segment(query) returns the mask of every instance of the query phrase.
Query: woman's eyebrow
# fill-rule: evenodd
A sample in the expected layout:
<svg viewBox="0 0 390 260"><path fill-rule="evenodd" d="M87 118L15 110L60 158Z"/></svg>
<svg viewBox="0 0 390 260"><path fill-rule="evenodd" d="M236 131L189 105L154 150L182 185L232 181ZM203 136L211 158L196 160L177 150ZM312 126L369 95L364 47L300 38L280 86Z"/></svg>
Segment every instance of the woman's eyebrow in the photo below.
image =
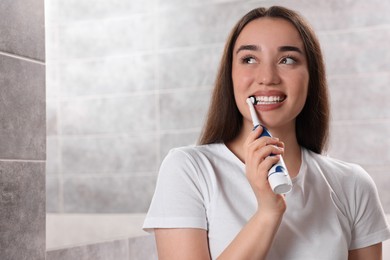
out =
<svg viewBox="0 0 390 260"><path fill-rule="evenodd" d="M303 52L299 47L293 46L282 46L277 49L281 52L283 52L294 51L299 53L302 54L303 54Z"/></svg>
<svg viewBox="0 0 390 260"><path fill-rule="evenodd" d="M256 51L260 51L261 49L261 47L256 45L252 45L251 44L247 45L242 45L237 49L236 54L241 51L244 50ZM303 54L303 51L298 47L294 46L290 46L286 45L288 46L282 46L277 49L281 52L295 51L301 54Z"/></svg>
<svg viewBox="0 0 390 260"><path fill-rule="evenodd" d="M260 50L260 47L256 45L242 45L237 49L236 54L241 51L244 50L256 51Z"/></svg>

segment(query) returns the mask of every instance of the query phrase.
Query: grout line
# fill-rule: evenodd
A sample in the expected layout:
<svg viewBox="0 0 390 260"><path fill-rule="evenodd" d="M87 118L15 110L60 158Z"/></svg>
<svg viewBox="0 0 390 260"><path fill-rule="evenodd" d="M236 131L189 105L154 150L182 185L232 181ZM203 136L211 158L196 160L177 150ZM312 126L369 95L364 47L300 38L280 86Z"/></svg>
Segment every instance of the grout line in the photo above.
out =
<svg viewBox="0 0 390 260"><path fill-rule="evenodd" d="M29 58L14 54L12 54L0 51L0 55L1 55L17 59L30 62L35 63L41 65L45 65L45 62L38 60Z"/></svg>
<svg viewBox="0 0 390 260"><path fill-rule="evenodd" d="M104 139L105 138L132 138L134 139L140 137L150 137L152 138L160 134L177 134L186 133L201 132L201 127L188 128L172 129L173 128L167 129L161 129L161 126L157 126L159 124L156 119L156 129L155 130L139 132L129 132L121 133L117 132L109 133L83 133L67 134L63 134L51 135L47 136L48 139L53 138L63 138L67 139L78 138L86 139L91 138L93 139L98 138ZM156 115L158 112L156 110Z"/></svg>
<svg viewBox="0 0 390 260"><path fill-rule="evenodd" d="M110 94L90 95L74 96L62 96L59 102L63 102L75 100L85 100L104 99L113 99L120 98L135 97L140 96L151 95L156 94L154 90L148 90L144 91L140 91L131 93L129 92L118 93Z"/></svg>
<svg viewBox="0 0 390 260"><path fill-rule="evenodd" d="M386 30L390 29L390 25L386 24L382 24L380 25L374 25L370 26L368 25L363 27L349 28L343 29L325 30L321 30L317 31L317 35L320 37L322 35L330 35L345 34L354 33L369 32L373 32L379 30Z"/></svg>
<svg viewBox="0 0 390 260"><path fill-rule="evenodd" d="M214 42L216 43L211 43L194 45L178 46L167 48L158 48L147 50L134 50L114 55L110 55L99 57L89 57L73 58L75 57L67 58L54 58L50 59L51 62L64 63L78 62L81 63L95 62L113 59L125 59L129 57L139 57L144 56L166 54L179 52L205 50L212 48L220 48L222 53L224 46L224 42ZM157 40L156 38L155 45L158 46ZM155 33L157 39L157 33Z"/></svg>
<svg viewBox="0 0 390 260"><path fill-rule="evenodd" d="M199 132L203 129L200 127L196 127L198 128L191 128L175 129L166 129L162 131L161 132L161 133L166 134L175 134L188 133Z"/></svg>
<svg viewBox="0 0 390 260"><path fill-rule="evenodd" d="M134 12L124 15L119 15L102 17L85 19L77 19L77 18L72 20L58 21L57 24L62 27L76 27L82 25L86 26L89 24L96 23L96 22L100 23L113 22L119 22L123 21L126 22L133 19L151 15L151 12L147 11L140 11L138 12Z"/></svg>
<svg viewBox="0 0 390 260"><path fill-rule="evenodd" d="M0 162L22 162L37 163L44 163L47 161L45 160L35 160L29 159L31 160L27 159L0 159Z"/></svg>
<svg viewBox="0 0 390 260"><path fill-rule="evenodd" d="M368 124L386 124L390 123L390 118L371 118L366 119L358 119L354 120L350 119L349 120L345 119L331 120L331 125L339 126L346 125Z"/></svg>
<svg viewBox="0 0 390 260"><path fill-rule="evenodd" d="M203 86L187 87L175 88L159 89L158 80L159 76L157 63L154 70L156 74L155 83L155 89L153 90L140 91L131 93L128 92L124 93L108 94L94 95L72 96L63 96L58 102L64 102L80 100L90 100L111 99L135 97L149 95L156 95L160 96L162 94L183 93L197 91L211 91L211 86ZM56 97L47 99L52 101L56 99Z"/></svg>
<svg viewBox="0 0 390 260"><path fill-rule="evenodd" d="M341 79L359 78L363 78L375 76L381 76L385 77L390 76L390 72L386 71L374 71L372 72L358 72L352 73L334 74L328 73L328 78L327 76L328 81L330 80L337 79Z"/></svg>
<svg viewBox="0 0 390 260"><path fill-rule="evenodd" d="M128 172L100 172L94 173L80 172L76 172L68 173L64 174L63 179L74 178L98 178L96 179L103 178L138 178L151 177L155 177L157 173L155 172L157 171L137 172L133 172L129 173L130 171ZM50 176L55 176L54 174Z"/></svg>

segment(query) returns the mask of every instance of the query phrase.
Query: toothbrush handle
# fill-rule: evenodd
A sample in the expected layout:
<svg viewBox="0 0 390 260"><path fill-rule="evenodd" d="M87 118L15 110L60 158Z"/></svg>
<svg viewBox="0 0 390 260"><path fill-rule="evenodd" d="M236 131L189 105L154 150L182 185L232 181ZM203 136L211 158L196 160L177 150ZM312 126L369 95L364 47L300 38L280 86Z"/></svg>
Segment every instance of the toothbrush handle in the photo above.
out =
<svg viewBox="0 0 390 260"><path fill-rule="evenodd" d="M263 130L260 136L259 137L259 138L265 136L272 137L268 130L265 126L261 125L263 129ZM253 129L253 130L257 129L260 125L256 125Z"/></svg>
<svg viewBox="0 0 390 260"><path fill-rule="evenodd" d="M268 179L270 183L271 187L275 193L279 194L283 194L288 192L290 191L292 187L292 183L286 167L282 157L281 156L279 162L273 165L268 174ZM259 137L267 136L272 137L270 133L266 127L262 126L263 128L262 134ZM261 125L257 125L253 128L255 129ZM271 154L271 156L275 156L275 154Z"/></svg>

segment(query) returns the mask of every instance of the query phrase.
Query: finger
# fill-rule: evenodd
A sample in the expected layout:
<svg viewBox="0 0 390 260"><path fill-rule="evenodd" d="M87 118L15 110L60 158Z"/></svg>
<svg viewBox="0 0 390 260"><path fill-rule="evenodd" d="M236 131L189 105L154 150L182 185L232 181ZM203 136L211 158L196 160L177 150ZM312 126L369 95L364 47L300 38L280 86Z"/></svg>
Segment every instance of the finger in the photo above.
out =
<svg viewBox="0 0 390 260"><path fill-rule="evenodd" d="M285 148L270 144L265 146L260 149L256 150L257 151L255 153L257 157L265 159L267 157L275 155L283 155L284 151L284 149Z"/></svg>
<svg viewBox="0 0 390 260"><path fill-rule="evenodd" d="M284 143L279 140L278 138L270 137L261 137L254 141L249 145L252 145L258 147L259 149L262 147L270 145L270 146L274 146L282 148L284 148Z"/></svg>
<svg viewBox="0 0 390 260"><path fill-rule="evenodd" d="M259 169L264 172L268 172L270 168L271 168L273 164L269 165L269 161L273 162L274 164L278 162L280 158L279 156L283 154L283 148L278 147L273 145L270 145L266 146L261 148L263 149L258 150L250 156L246 162L248 169L253 169L246 172L250 175L258 175Z"/></svg>
<svg viewBox="0 0 390 260"><path fill-rule="evenodd" d="M279 162L280 158L280 155L276 155L274 156L269 156L264 159L261 164L259 164L257 172L263 179L268 179L268 173L272 166Z"/></svg>
<svg viewBox="0 0 390 260"><path fill-rule="evenodd" d="M254 129L248 136L245 143L248 145L249 144L255 141L261 134L263 130L263 126L262 128L260 125Z"/></svg>
<svg viewBox="0 0 390 260"><path fill-rule="evenodd" d="M265 192L270 192L273 194L271 187L268 180L268 175L269 171L273 165L277 163L280 159L280 155L276 155L274 156L270 156L264 159L261 163L257 165L257 167L255 171L251 171L247 173L247 177L251 185L254 189L256 191L258 191L262 193Z"/></svg>

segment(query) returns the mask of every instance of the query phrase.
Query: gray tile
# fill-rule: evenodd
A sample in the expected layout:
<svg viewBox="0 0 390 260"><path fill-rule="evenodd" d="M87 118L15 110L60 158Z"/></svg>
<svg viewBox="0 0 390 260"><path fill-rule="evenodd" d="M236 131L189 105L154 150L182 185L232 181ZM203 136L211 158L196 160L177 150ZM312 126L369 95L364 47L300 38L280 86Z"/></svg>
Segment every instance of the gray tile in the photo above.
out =
<svg viewBox="0 0 390 260"><path fill-rule="evenodd" d="M0 50L6 52L43 61L45 58L45 46L44 15L44 0L31 1L16 0L14 1L0 1L0 29L1 33Z"/></svg>
<svg viewBox="0 0 390 260"><path fill-rule="evenodd" d="M115 19L129 16L130 15L140 13L151 12L154 8L156 0L130 0L114 0L110 1L102 0L70 0L66 1L58 1L58 5L59 13L58 20L60 23L64 23L77 21L90 20Z"/></svg>
<svg viewBox="0 0 390 260"><path fill-rule="evenodd" d="M60 96L59 85L59 68L58 61L51 60L50 58L47 58L46 67L46 96L47 100L57 100ZM50 53L48 49L46 53Z"/></svg>
<svg viewBox="0 0 390 260"><path fill-rule="evenodd" d="M1 121L0 140L2 140L0 148L0 158L7 159L45 159L45 137L46 130L45 117L45 66L0 55L0 84L1 88L0 95L0 115Z"/></svg>
<svg viewBox="0 0 390 260"><path fill-rule="evenodd" d="M82 177L76 176L72 177L64 176L64 211L68 213L145 213L149 207L152 196L154 192L156 176L142 176L134 177L121 175L103 176L98 176Z"/></svg>
<svg viewBox="0 0 390 260"><path fill-rule="evenodd" d="M146 235L148 236L143 236L139 237L129 238L129 260L144 260L146 259L151 260L155 259L156 260L158 259L156 246L154 236L150 235Z"/></svg>
<svg viewBox="0 0 390 260"><path fill-rule="evenodd" d="M390 71L390 53L386 45L377 43L386 42L390 39L390 29L383 27L385 28L373 28L369 30L359 30L347 32L339 32L324 34L320 34L320 39L324 53L328 72L331 75L356 74L361 73L384 72Z"/></svg>
<svg viewBox="0 0 390 260"><path fill-rule="evenodd" d="M69 97L91 95L89 96L112 94L130 93L146 91L151 91L155 89L156 75L156 54L145 55L125 56L98 59L89 61L71 61L59 63L59 76L61 96Z"/></svg>
<svg viewBox="0 0 390 260"><path fill-rule="evenodd" d="M51 175L46 175L46 212L55 213L59 213L60 209L59 200L59 189L60 185L59 180L59 176Z"/></svg>
<svg viewBox="0 0 390 260"><path fill-rule="evenodd" d="M157 0L158 4L158 7L161 9L175 8L180 7L178 8L189 7L195 5L204 5L208 3L213 3L213 0L199 0L195 2L190 0Z"/></svg>
<svg viewBox="0 0 390 260"><path fill-rule="evenodd" d="M59 2L60 4L61 0L51 0L49 1L45 1L45 5L44 3L45 9L45 18L46 28L52 25L57 23L59 20Z"/></svg>
<svg viewBox="0 0 390 260"><path fill-rule="evenodd" d="M118 97L106 98L80 99L74 99L61 102L60 106L61 134L98 134L140 132L152 132L156 127L156 104L154 95L147 94L147 95L122 96Z"/></svg>
<svg viewBox="0 0 390 260"><path fill-rule="evenodd" d="M317 31L325 31L349 29L355 29L363 27L373 26L385 24L389 24L390 18L387 14L387 11L390 7L389 1L375 0L368 2L364 0L357 0L352 2L348 0L315 1L307 0L280 0L276 4L274 0L269 0L267 1L250 1L252 2L251 6L253 7L279 5L295 10L304 16L304 17L313 27ZM371 15L374 11L376 15ZM240 2L240 0L235 1Z"/></svg>
<svg viewBox="0 0 390 260"><path fill-rule="evenodd" d="M200 0L196 1L188 0L158 0L158 5L160 9L185 8L202 6L207 9L211 5L217 5L221 9L232 6L236 6L238 8L241 6L245 7L244 9L248 11L256 7L264 7L272 5L276 5L274 0L263 0L259 1L247 0ZM306 2L310 3L310 1L306 1L302 0L298 1L290 0L280 0L277 5L285 5L285 3L294 2L297 6L301 2ZM282 2L284 4L278 4Z"/></svg>
<svg viewBox="0 0 390 260"><path fill-rule="evenodd" d="M350 28L356 28L380 25L385 24L389 24L390 18L387 14L390 7L390 2L387 1L375 0L368 2L364 0L357 0L352 2L348 0L336 1L313 1L308 0L304 1L288 1L291 8L294 8L294 5L298 5L298 10L302 12L306 17L314 26L317 30L336 30ZM371 15L374 11L376 15Z"/></svg>
<svg viewBox="0 0 390 260"><path fill-rule="evenodd" d="M155 45L155 26L153 18L149 15L135 15L125 19L101 20L103 21L95 20L59 26L59 58L64 59L101 57L122 55L142 51L150 51L154 49Z"/></svg>
<svg viewBox="0 0 390 260"><path fill-rule="evenodd" d="M159 8L169 10L198 8L211 9L217 7L222 14L225 10L234 6L237 10L240 9L238 15L227 17L226 21L231 21L235 22L242 15L254 8L261 7L268 7L274 5L279 5L287 7L297 11L303 15L313 26L317 30L336 30L348 28L356 28L388 24L390 23L390 17L386 14L390 7L390 1L373 0L368 3L364 0L357 0L352 2L348 0L334 1L288 0L280 0L276 4L274 0L263 1L237 0L200 0L195 2L190 0L158 0ZM376 15L371 15L374 11Z"/></svg>
<svg viewBox="0 0 390 260"><path fill-rule="evenodd" d="M198 89L200 90L180 91L166 93L160 94L160 122L162 130L182 129L195 128L199 128L203 126L204 121L208 108L211 95L211 90L205 89Z"/></svg>
<svg viewBox="0 0 390 260"><path fill-rule="evenodd" d="M168 48L182 46L186 46L224 42L228 33L236 22L246 13L254 8L276 5L275 1L230 1L219 0L209 1L201 0L196 2L188 0L159 0L159 7L163 10L160 15L159 22L159 43L162 48ZM324 31L366 27L368 26L387 25L390 21L390 17L386 14L390 7L388 1L375 0L369 4L363 0L354 1L352 5L350 1L346 0L340 1L312 1L308 0L300 1L283 0L278 2L277 5L285 6L297 11L302 14L317 31ZM371 15L373 11L378 15Z"/></svg>
<svg viewBox="0 0 390 260"><path fill-rule="evenodd" d="M160 139L160 154L162 160L168 153L170 149L177 147L183 146L192 145L196 144L200 134L200 130L198 131L184 131L176 133L167 133L161 134Z"/></svg>
<svg viewBox="0 0 390 260"><path fill-rule="evenodd" d="M61 161L60 154L60 146L61 138L60 138L56 136L48 136L46 140L47 145L46 146L46 155L47 153L46 160L46 174L49 175L58 175L60 172L60 159Z"/></svg>
<svg viewBox="0 0 390 260"><path fill-rule="evenodd" d="M160 89L170 89L183 88L198 87L213 86L215 81L219 64L223 50L223 46L222 45L218 47L211 47L192 50L181 50L163 53L158 56L158 76L159 74L158 83Z"/></svg>
<svg viewBox="0 0 390 260"><path fill-rule="evenodd" d="M46 260L93 260L111 260L128 260L128 239L118 240L110 241L102 243L86 245L75 247L67 248L65 249L49 250L46 255Z"/></svg>
<svg viewBox="0 0 390 260"><path fill-rule="evenodd" d="M389 164L390 160L390 150L387 148L390 147L390 138L388 133L390 132L390 125L387 121L359 122L355 122L334 122L331 131L331 144L329 152L331 156L347 161L357 163L365 167L383 167Z"/></svg>
<svg viewBox="0 0 390 260"><path fill-rule="evenodd" d="M0 250L2 259L44 259L45 249L45 174L43 162L22 162L0 161L0 214L1 218L0 225Z"/></svg>
<svg viewBox="0 0 390 260"><path fill-rule="evenodd" d="M46 135L49 136L53 136L58 134L58 101L51 101L47 100L46 103Z"/></svg>
<svg viewBox="0 0 390 260"><path fill-rule="evenodd" d="M366 27L387 24L390 22L390 18L386 14L390 7L390 3L387 1L375 0L368 2L364 0L351 1L347 0L337 1L318 1L314 2L309 0L304 1L293 1L289 6L293 8L294 3L299 5L299 10L304 10L304 14L315 26L319 30L335 30ZM376 13L376 15L372 15L372 11Z"/></svg>
<svg viewBox="0 0 390 260"><path fill-rule="evenodd" d="M387 101L390 93L387 89L390 84L390 74L373 74L363 76L359 75L347 76L332 78L329 81L332 106L332 118L335 120L356 120L379 119L383 119L390 118L390 103Z"/></svg>
<svg viewBox="0 0 390 260"><path fill-rule="evenodd" d="M169 49L179 47L194 46L208 44L216 44L224 43L231 29L236 22L247 10L243 4L226 4L222 5L207 5L206 8L202 5L196 6L191 6L162 10L158 15L158 47L162 49Z"/></svg>
<svg viewBox="0 0 390 260"><path fill-rule="evenodd" d="M62 142L62 170L64 174L84 174L121 173L128 174L140 172L155 172L157 168L157 137L152 135L134 135L130 136L94 137L63 137Z"/></svg>

